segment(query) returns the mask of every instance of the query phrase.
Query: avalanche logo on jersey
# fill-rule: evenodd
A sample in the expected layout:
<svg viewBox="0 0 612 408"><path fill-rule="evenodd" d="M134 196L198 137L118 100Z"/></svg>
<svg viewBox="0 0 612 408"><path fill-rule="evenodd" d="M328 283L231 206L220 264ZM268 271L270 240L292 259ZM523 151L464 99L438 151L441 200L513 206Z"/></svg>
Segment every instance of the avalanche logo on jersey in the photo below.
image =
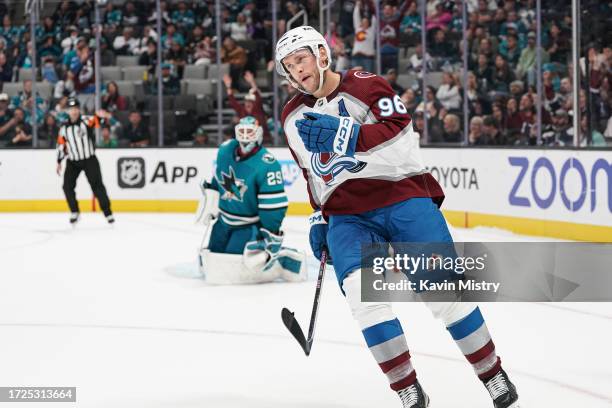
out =
<svg viewBox="0 0 612 408"><path fill-rule="evenodd" d="M329 152L323 152L319 153L311 154L311 167L314 174L319 177L329 186L333 185L336 177L345 170L351 173L357 173L366 167L367 163L359 161L353 157L351 157L344 155L341 156L335 153ZM342 99L338 102L339 116L344 117L350 116L345 106L344 100Z"/></svg>
<svg viewBox="0 0 612 408"><path fill-rule="evenodd" d="M220 199L229 200L234 200L242 202L244 195L248 188L243 179L237 179L234 170L230 165L229 170L229 174L224 173L226 172L221 171L222 180L218 181L225 191L222 195Z"/></svg>

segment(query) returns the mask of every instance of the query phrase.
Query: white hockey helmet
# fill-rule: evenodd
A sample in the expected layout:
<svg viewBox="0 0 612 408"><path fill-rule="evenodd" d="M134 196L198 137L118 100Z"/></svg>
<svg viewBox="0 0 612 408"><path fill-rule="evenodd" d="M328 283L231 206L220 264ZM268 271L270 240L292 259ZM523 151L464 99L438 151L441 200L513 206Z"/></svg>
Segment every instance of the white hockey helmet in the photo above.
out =
<svg viewBox="0 0 612 408"><path fill-rule="evenodd" d="M304 93L309 93L300 85L294 80L286 69L282 61L287 56L301 49L306 48L312 52L316 59L317 67L319 71L319 85L316 92L320 91L323 85L324 77L324 72L331 67L332 58L329 46L323 36L311 26L301 26L290 30L283 35L278 41L276 45L275 56L275 63L277 72L284 77L296 88ZM319 47L323 46L328 56L326 67L320 67L320 58Z"/></svg>
<svg viewBox="0 0 612 408"><path fill-rule="evenodd" d="M263 129L257 120L257 119L251 116L247 116L240 119L239 123L235 127L235 136L237 141L239 142L243 152L247 153L257 146L261 145L263 141Z"/></svg>

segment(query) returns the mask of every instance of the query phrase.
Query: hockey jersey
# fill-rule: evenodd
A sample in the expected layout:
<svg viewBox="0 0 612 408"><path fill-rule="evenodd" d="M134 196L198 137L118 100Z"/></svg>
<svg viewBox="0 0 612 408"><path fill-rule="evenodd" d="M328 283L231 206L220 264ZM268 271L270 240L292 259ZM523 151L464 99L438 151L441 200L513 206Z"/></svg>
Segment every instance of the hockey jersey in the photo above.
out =
<svg viewBox="0 0 612 408"><path fill-rule="evenodd" d="M421 156L419 145L419 136L413 129L410 117L404 105L385 79L374 74L362 71L351 70L343 73L340 84L329 96L317 99L310 95L299 93L283 108L282 121L289 148L307 180L310 201L313 208L322 210L324 214L357 214L396 203L414 197L430 197L440 206L444 198L442 188L426 169ZM333 153L311 153L306 150L298 133L295 122L304 118L304 113L313 111L338 116L349 116L361 125L354 156L344 156Z"/></svg>
<svg viewBox="0 0 612 408"><path fill-rule="evenodd" d="M278 232L287 210L288 202L284 189L284 183L280 165L275 158L266 148L262 147L255 153L243 158L237 154L238 142L234 140L230 140L223 143L219 148L215 171L211 186L220 193L219 207L221 219L228 225L235 226L258 224L272 232Z"/></svg>

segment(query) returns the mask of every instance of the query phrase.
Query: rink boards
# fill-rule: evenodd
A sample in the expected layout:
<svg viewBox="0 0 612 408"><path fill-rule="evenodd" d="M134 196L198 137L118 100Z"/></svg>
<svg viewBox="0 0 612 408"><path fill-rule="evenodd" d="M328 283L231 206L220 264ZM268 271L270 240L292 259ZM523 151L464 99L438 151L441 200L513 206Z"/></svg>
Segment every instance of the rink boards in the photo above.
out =
<svg viewBox="0 0 612 408"><path fill-rule="evenodd" d="M447 218L453 225L461 227L488 226L504 228L518 233L569 239L612 242L612 151L433 148L422 149L425 163L444 189L447 196L443 206ZM216 149L151 148L147 149L99 149L97 154L101 163L103 178L115 211L148 212L194 212L201 193L198 184L203 177L210 179L214 165ZM51 150L0 150L0 211L67 211L61 187L63 179L55 174L55 152ZM281 164L290 203L289 214L300 215L310 214L305 181L287 149L273 148L273 152ZM97 209L90 188L82 175L77 187L82 212Z"/></svg>

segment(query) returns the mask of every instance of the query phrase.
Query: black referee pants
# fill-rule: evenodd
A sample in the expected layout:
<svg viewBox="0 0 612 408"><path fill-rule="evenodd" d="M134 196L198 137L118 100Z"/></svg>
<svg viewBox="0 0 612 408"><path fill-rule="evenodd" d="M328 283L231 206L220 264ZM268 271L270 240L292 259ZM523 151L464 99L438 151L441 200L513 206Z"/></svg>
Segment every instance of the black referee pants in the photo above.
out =
<svg viewBox="0 0 612 408"><path fill-rule="evenodd" d="M104 185L102 181L101 171L99 161L95 155L87 159L78 161L67 160L64 176L63 189L71 212L79 212L79 208L75 193L76 181L82 171L84 171L93 192L98 201L105 216L113 214L110 207L110 202Z"/></svg>

